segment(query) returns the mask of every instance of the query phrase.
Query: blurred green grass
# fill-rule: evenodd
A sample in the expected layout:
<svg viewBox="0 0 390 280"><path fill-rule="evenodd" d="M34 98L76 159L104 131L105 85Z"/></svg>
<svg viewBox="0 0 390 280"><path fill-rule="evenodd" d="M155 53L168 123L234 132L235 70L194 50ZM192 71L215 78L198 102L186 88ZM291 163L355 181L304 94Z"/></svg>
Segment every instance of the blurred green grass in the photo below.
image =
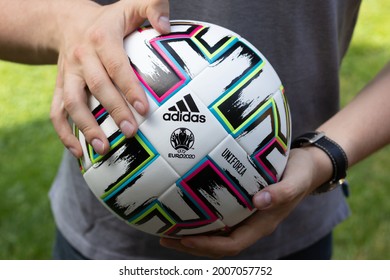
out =
<svg viewBox="0 0 390 280"><path fill-rule="evenodd" d="M48 117L56 70L54 66L41 66L37 67L1 62L0 67L0 110L1 114L0 125L0 188L1 192L0 201L0 259L50 259L54 228L53 220L50 211L47 194L59 163L62 148Z"/></svg>
<svg viewBox="0 0 390 280"><path fill-rule="evenodd" d="M50 104L55 80L56 70L55 66L29 66L10 63L0 61L0 189L1 193L0 200L0 259L50 259L53 239L54 225L50 210L47 194L56 172L63 149L53 129L49 119ZM387 147L351 169L348 176L351 186L351 196L348 200L352 211L352 216L335 229L334 259L390 259L390 204L386 201L390 196L390 177L388 173L390 162L390 147ZM390 2L386 0L364 1L357 28L349 52L342 65L341 78L342 103L346 104L381 68L390 58L389 40L390 20L387 13L390 9ZM388 125L385 119L383 125Z"/></svg>
<svg viewBox="0 0 390 280"><path fill-rule="evenodd" d="M352 213L351 217L335 229L335 240L334 259L390 259L390 204L388 200L390 196L390 145L351 168L347 175L351 186L351 196L348 200ZM347 104L356 94L390 59L390 18L387 13L390 9L390 2L385 0L376 0L374 1L363 1L358 23L351 46L341 68L341 81L342 105ZM388 129L390 120L383 120L383 125Z"/></svg>

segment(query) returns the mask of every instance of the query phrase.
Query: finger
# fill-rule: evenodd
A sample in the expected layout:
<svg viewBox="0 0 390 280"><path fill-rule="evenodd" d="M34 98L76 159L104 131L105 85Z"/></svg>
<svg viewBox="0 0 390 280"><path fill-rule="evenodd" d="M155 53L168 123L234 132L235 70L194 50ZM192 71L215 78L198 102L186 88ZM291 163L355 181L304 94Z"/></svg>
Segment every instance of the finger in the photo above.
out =
<svg viewBox="0 0 390 280"><path fill-rule="evenodd" d="M304 153L297 156L297 154L292 152L288 161L281 181L277 183L270 185L254 195L253 200L254 206L260 210L266 210L274 208L294 205L304 197L307 193L308 187L310 184L311 173L310 168L310 160L306 158ZM302 166L302 161L306 165ZM307 162L309 162L309 167L307 166Z"/></svg>
<svg viewBox="0 0 390 280"><path fill-rule="evenodd" d="M272 233L280 222L286 216L283 209L273 209L275 210L258 211L243 222L233 231L227 236L219 236L215 235L207 236L192 236L184 237L180 240L166 239L160 239L160 245L183 252L199 256L204 256L212 258L220 258L226 256L234 256L238 254L243 250L254 244L258 240Z"/></svg>
<svg viewBox="0 0 390 280"><path fill-rule="evenodd" d="M160 239L160 244L165 247L189 254L217 259L226 256L235 256L245 248L253 244L259 237L259 232L261 229L252 227L250 221L248 225L244 224L239 227L228 236L207 235L201 236L192 236L184 237L180 240L165 238Z"/></svg>
<svg viewBox="0 0 390 280"><path fill-rule="evenodd" d="M155 29L159 32L163 34L169 33L170 32L169 11L169 1L165 0L154 0L149 2L151 2L151 3L148 7L146 12L146 16L153 27Z"/></svg>
<svg viewBox="0 0 390 280"><path fill-rule="evenodd" d="M90 91L108 112L118 126L126 137L133 137L137 130L137 123L123 96L118 90L113 83L102 64L104 59L103 59L101 63L100 58L90 54L80 57L79 59L83 66L83 71L86 83ZM114 67L118 72L120 67L111 65L111 72ZM119 75L123 81L124 79L123 75ZM129 69L128 72L133 73ZM142 96L144 93L142 89Z"/></svg>
<svg viewBox="0 0 390 280"><path fill-rule="evenodd" d="M239 254L242 250L248 247L254 243L264 235L260 233L262 228L250 226L243 224L235 230L228 236L208 236L184 237L181 241L181 245L194 254L206 256L213 258L220 258L226 256L235 256Z"/></svg>
<svg viewBox="0 0 390 280"><path fill-rule="evenodd" d="M185 252L201 256L205 256L213 258L220 258L226 256L236 256L245 249L253 245L258 240L272 233L276 228L280 221L280 215L279 211L268 211L266 214L259 211L246 220L227 236L195 236L183 237L180 242L180 246L176 244L172 244L178 249Z"/></svg>
<svg viewBox="0 0 390 280"><path fill-rule="evenodd" d="M167 238L161 238L160 241L160 245L166 248L178 251L183 253L190 254L196 256L213 258L217 258L217 257L199 250L199 251L193 248L188 247L182 244L180 240L173 239Z"/></svg>
<svg viewBox="0 0 390 280"><path fill-rule="evenodd" d="M138 1L126 0L120 1L114 4L122 10L124 10L125 35L128 35L141 25L147 18L152 26L159 32L163 34L170 32L169 15L169 0L158 0Z"/></svg>
<svg viewBox="0 0 390 280"><path fill-rule="evenodd" d="M145 115L148 111L149 107L147 98L140 82L134 72L130 64L128 56L125 52L122 44L116 45L112 41L106 44L98 51L98 55L109 77L114 83L126 99L140 115ZM131 111L127 108L126 114L131 114Z"/></svg>
<svg viewBox="0 0 390 280"><path fill-rule="evenodd" d="M66 112L64 109L62 101L62 88L56 87L54 92L52 104L51 105L50 116L53 126L59 137L64 146L77 158L82 157L82 149L79 141L74 135L71 127L68 121Z"/></svg>
<svg viewBox="0 0 390 280"><path fill-rule="evenodd" d="M63 101L64 107L75 124L83 133L88 143L92 145L95 151L99 154L103 155L107 153L109 149L109 144L106 136L96 121L89 108L87 105L87 97L85 89L85 84L81 78L75 75L69 74L65 76L64 83Z"/></svg>
<svg viewBox="0 0 390 280"><path fill-rule="evenodd" d="M58 62L58 70L53 98L50 111L50 116L53 126L59 137L64 146L77 158L82 157L82 149L80 143L77 138L73 134L72 129L68 121L68 115L64 108L63 101L63 85L64 87L63 78L63 64L62 55L59 55Z"/></svg>
<svg viewBox="0 0 390 280"><path fill-rule="evenodd" d="M254 195L252 200L255 207L259 210L268 210L273 209L278 207L282 207L285 205L289 205L293 202L303 195L299 193L299 189L293 186L286 181L284 181L269 186Z"/></svg>
<svg viewBox="0 0 390 280"><path fill-rule="evenodd" d="M252 242L242 239L249 234L243 230L243 232L239 231L237 234L244 233L244 236L238 237L237 241L234 237L208 236L184 237L181 240L165 239L164 238L160 240L160 244L165 247L189 254L217 259L227 256L234 256L238 254L243 249L252 244Z"/></svg>

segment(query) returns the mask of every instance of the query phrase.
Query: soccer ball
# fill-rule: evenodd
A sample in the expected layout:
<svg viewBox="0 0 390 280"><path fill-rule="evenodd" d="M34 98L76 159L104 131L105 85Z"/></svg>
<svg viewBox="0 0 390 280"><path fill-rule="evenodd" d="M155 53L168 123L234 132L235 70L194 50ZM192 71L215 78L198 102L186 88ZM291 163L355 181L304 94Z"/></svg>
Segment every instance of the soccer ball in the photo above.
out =
<svg viewBox="0 0 390 280"><path fill-rule="evenodd" d="M173 237L227 231L254 213L255 209L252 203L252 196L265 187L279 180L287 162L291 139L291 126L289 109L281 81L269 62L254 46L234 32L213 24L194 21L171 21L171 34L160 35L150 26L142 27L124 39L124 46L130 62L146 93L150 106L150 111L146 117L142 117L131 108L139 125L139 131L133 139L126 139L102 105L93 97L88 98L90 109L110 142L110 152L104 156L98 155L76 127L75 132L83 147L83 156L79 161L82 174L93 193L111 211L130 225L142 231L159 236Z"/></svg>

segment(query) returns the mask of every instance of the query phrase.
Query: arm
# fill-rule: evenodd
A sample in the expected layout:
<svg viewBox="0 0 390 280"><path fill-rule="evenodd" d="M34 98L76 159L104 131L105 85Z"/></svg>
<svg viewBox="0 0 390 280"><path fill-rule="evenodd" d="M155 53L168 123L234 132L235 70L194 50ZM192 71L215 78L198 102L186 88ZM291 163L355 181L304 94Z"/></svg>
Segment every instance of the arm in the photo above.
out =
<svg viewBox="0 0 390 280"><path fill-rule="evenodd" d="M328 136L333 139L341 145L347 154L351 166L379 149L390 142L390 129L388 122L390 119L390 63L388 63L380 73L374 78L372 82L368 84L352 102L332 118L321 126L318 130L325 131Z"/></svg>
<svg viewBox="0 0 390 280"><path fill-rule="evenodd" d="M85 88L88 87L91 92L109 112L118 126L127 137L133 136L137 129L137 124L124 98L131 103L138 113L144 115L148 109L148 103L144 92L128 62L128 58L123 48L123 38L148 19L156 30L162 33L169 32L169 5L168 0L123 0L107 6L101 6L89 0L36 0L28 1L18 0L8 1L0 0L0 17L2 21L0 28L0 58L25 63L54 63L58 60L58 76L51 109L51 118L55 129L64 145L77 157L82 155L81 146L68 123L67 119L68 115L82 131L88 142L92 144L98 153L103 154L109 150L109 144L104 133L97 124L86 104L87 96Z"/></svg>
<svg viewBox="0 0 390 280"><path fill-rule="evenodd" d="M330 179L332 174L332 164L327 155L321 150L315 147L306 147L292 150L282 180L278 183L270 186L255 195L253 199L254 204L259 211L245 221L228 236L224 237L218 236L209 236L187 237L179 240L161 239L161 245L192 254L217 258L229 255L235 255L253 244L258 240L273 232L279 223L288 216L298 203L320 185ZM336 141L345 151L349 160L349 166L355 164L390 142L390 127L387 123L390 118L390 64L388 64L371 83L367 85L353 101L337 114L322 125L317 129L324 132L328 137Z"/></svg>
<svg viewBox="0 0 390 280"><path fill-rule="evenodd" d="M23 63L41 64L48 63L56 63L58 54L55 45L55 29L56 15L61 12L60 5L54 5L55 1L46 0L40 1L2 1L0 3L0 16L1 20L0 31L0 58L6 60ZM60 4L67 5L71 2L64 1Z"/></svg>

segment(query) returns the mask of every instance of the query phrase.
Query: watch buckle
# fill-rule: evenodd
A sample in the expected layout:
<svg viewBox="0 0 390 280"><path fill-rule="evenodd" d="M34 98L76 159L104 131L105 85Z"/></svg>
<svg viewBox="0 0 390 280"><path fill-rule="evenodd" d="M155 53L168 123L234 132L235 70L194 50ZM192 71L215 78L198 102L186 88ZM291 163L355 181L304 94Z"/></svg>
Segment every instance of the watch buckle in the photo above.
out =
<svg viewBox="0 0 390 280"><path fill-rule="evenodd" d="M314 137L308 140L310 141L307 141L311 144L313 144L317 142L317 141L325 136L325 133L323 132L319 132L315 135L314 136Z"/></svg>

